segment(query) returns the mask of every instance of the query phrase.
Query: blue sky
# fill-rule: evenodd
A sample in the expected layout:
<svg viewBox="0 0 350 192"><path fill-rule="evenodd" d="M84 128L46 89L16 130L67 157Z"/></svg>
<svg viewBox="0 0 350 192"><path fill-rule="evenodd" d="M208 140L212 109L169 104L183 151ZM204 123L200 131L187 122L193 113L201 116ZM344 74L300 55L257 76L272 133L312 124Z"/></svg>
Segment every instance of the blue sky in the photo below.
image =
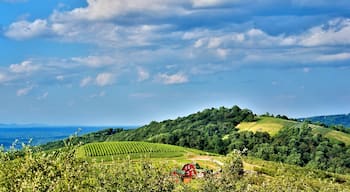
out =
<svg viewBox="0 0 350 192"><path fill-rule="evenodd" d="M350 113L350 0L329 1L325 0L120 0L0 0L0 94L0 123L42 123L55 125L64 124L107 125L145 124L153 120L162 120L186 115L210 107L239 105L243 108L248 108L259 114L267 112L295 117L345 113Z"/></svg>

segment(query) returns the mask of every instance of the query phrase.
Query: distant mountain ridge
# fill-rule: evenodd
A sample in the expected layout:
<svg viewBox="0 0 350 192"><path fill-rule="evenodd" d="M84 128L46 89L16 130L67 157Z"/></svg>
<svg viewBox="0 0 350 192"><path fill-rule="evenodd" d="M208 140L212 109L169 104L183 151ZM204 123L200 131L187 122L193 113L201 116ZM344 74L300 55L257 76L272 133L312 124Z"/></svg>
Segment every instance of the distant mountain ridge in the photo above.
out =
<svg viewBox="0 0 350 192"><path fill-rule="evenodd" d="M341 125L347 128L350 128L350 113L348 114L328 115L322 116L318 116L303 118L298 119L301 120L308 120L314 123L319 122L324 124L328 126L337 125Z"/></svg>

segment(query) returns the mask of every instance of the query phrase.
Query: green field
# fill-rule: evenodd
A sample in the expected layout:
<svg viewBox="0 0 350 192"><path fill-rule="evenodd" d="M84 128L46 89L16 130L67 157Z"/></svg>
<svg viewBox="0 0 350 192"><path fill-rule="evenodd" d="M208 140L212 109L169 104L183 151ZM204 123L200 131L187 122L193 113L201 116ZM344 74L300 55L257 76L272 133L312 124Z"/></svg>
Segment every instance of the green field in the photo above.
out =
<svg viewBox="0 0 350 192"><path fill-rule="evenodd" d="M256 131L262 132L266 132L273 136L277 134L279 130L280 130L284 127L287 127L292 126L298 123L298 122L287 120L269 117L260 117L258 121L254 122L244 122L240 123L237 127L240 131L247 131L258 132Z"/></svg>
<svg viewBox="0 0 350 192"><path fill-rule="evenodd" d="M107 160L111 160L121 158L140 158L144 157L157 158L168 158L179 157L190 154L197 155L215 155L203 151L165 144L154 143L142 142L103 142L99 143L91 143L81 146L77 151L78 157L87 158L93 158Z"/></svg>

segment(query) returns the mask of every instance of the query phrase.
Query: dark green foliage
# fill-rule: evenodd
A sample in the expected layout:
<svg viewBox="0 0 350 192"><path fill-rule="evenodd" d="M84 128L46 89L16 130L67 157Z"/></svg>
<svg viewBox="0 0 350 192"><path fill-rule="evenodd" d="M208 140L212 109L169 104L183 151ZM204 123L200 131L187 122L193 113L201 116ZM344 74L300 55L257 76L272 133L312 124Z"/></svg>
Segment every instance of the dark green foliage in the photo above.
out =
<svg viewBox="0 0 350 192"><path fill-rule="evenodd" d="M302 166L326 170L338 173L350 173L350 148L343 143L329 140L321 135L312 133L312 129L308 127L307 122L303 126L299 127L284 128L274 137L268 142L254 146L250 154L256 157L266 160L282 162Z"/></svg>
<svg viewBox="0 0 350 192"><path fill-rule="evenodd" d="M218 109L212 108L184 117L173 120L168 120L161 122L156 122L154 121L149 124L138 129L125 131L115 134L108 139L111 140L115 140L142 141L146 141L169 144L198 149L222 154L226 154L228 150L227 147L230 143L226 140L222 140L224 136L237 131L235 127L241 122L249 122L255 120L255 115L249 110L245 109L241 109L237 106L230 108L222 107Z"/></svg>

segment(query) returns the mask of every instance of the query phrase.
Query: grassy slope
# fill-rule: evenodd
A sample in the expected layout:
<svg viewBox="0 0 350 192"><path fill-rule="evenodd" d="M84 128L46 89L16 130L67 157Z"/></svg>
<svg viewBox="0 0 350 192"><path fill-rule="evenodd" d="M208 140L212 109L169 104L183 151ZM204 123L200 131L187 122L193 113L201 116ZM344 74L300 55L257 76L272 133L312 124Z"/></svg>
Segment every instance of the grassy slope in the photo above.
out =
<svg viewBox="0 0 350 192"><path fill-rule="evenodd" d="M78 148L77 153L78 157L90 159L109 161L115 159L120 159L129 158L136 159L145 157L156 158L171 158L187 156L209 155L213 156L217 154L214 154L194 149L164 144L153 143L137 142L104 142L100 143L93 143L87 144ZM113 148L124 148L129 145L131 150L131 146L145 146L150 149L158 149L153 152L144 152L132 151L134 152L128 151L115 153ZM104 156L103 154L94 156L87 156L86 153L87 148L95 145L98 149L102 149L104 145L106 150Z"/></svg>
<svg viewBox="0 0 350 192"><path fill-rule="evenodd" d="M311 169L309 168L269 161L265 161L260 159L252 158L244 158L244 169L251 171L256 171L259 175L262 174L264 180L270 180L278 182L276 186L286 184L284 183L279 183L280 181L285 182L290 182L291 186L293 183L298 184L302 183L303 185L310 186L316 191L323 191L328 190L321 187L326 186L331 187L332 191L350 191L350 175L345 175L332 173L315 169Z"/></svg>
<svg viewBox="0 0 350 192"><path fill-rule="evenodd" d="M254 122L245 122L241 123L236 127L241 131L250 131L255 132L259 131L262 132L267 132L272 136L278 133L278 131L282 129L284 127L289 127L294 125L298 123L298 122L280 119L276 118L268 117L260 117L258 121Z"/></svg>
<svg viewBox="0 0 350 192"><path fill-rule="evenodd" d="M254 122L244 122L238 125L237 128L241 131L250 131L256 132L258 131L263 132L267 132L272 136L278 133L278 131L282 129L284 127L295 127L302 126L303 122L299 122L281 119L269 117L261 117L258 121ZM347 145L350 145L350 134L345 133L320 126L311 124L308 125L313 129L314 133L318 133L323 135L328 138L331 139L343 142Z"/></svg>

